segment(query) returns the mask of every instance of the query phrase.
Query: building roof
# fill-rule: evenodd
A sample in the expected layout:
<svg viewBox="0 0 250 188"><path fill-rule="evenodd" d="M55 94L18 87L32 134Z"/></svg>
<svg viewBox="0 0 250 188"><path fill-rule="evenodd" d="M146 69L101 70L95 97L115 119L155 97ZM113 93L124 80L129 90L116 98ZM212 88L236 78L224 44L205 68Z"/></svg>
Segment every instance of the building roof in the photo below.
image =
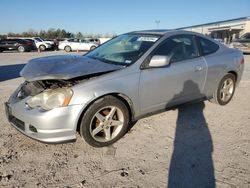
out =
<svg viewBox="0 0 250 188"><path fill-rule="evenodd" d="M232 19L220 21L213 22L202 24L194 25L185 27L177 28L177 30L185 29L193 27L197 27L216 24L222 23L229 22L237 21L250 20L250 19L249 15L248 17L243 17Z"/></svg>

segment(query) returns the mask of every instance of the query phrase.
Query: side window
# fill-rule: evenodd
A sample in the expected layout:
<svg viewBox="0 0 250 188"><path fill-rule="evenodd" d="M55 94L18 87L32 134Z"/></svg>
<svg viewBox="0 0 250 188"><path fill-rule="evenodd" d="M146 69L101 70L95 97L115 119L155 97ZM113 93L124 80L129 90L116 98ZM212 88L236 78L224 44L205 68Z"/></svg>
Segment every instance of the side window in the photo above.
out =
<svg viewBox="0 0 250 188"><path fill-rule="evenodd" d="M202 55L206 55L216 52L219 48L219 46L215 43L209 40L199 37L198 38L199 41L202 54Z"/></svg>
<svg viewBox="0 0 250 188"><path fill-rule="evenodd" d="M79 42L79 39L69 39L68 42Z"/></svg>
<svg viewBox="0 0 250 188"><path fill-rule="evenodd" d="M4 40L2 41L0 41L0 45L5 45L6 43Z"/></svg>
<svg viewBox="0 0 250 188"><path fill-rule="evenodd" d="M10 45L15 45L13 44L18 43L14 40L10 39L11 40L7 40L7 44Z"/></svg>
<svg viewBox="0 0 250 188"><path fill-rule="evenodd" d="M168 38L162 45L161 45L158 47L154 53L154 55L162 55L169 56L170 60L170 63L173 62L181 61L186 59L190 59L198 56L198 51L194 43L194 37L191 35L179 35Z"/></svg>
<svg viewBox="0 0 250 188"><path fill-rule="evenodd" d="M250 33L248 35L247 33L245 39L250 39Z"/></svg>

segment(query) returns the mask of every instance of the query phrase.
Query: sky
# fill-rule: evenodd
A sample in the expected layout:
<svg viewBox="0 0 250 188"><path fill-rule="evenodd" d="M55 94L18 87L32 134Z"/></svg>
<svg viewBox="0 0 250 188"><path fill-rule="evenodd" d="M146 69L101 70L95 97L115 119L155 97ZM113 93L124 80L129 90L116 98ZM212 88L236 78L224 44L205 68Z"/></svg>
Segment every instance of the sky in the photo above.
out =
<svg viewBox="0 0 250 188"><path fill-rule="evenodd" d="M163 0L77 0L0 0L0 34L5 34L9 32L22 32L31 29L38 31L42 29L56 28L64 29L74 33L79 31L83 33L118 34L136 30L155 29L157 28L156 20L160 20L159 29L172 29L187 26L243 17L250 16L250 0Z"/></svg>

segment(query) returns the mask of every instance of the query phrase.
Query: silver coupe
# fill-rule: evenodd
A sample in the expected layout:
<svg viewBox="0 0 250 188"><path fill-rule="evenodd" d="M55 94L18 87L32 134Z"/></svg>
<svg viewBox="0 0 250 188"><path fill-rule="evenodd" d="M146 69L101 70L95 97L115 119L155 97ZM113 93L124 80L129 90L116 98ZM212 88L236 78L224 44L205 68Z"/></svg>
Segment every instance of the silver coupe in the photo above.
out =
<svg viewBox="0 0 250 188"><path fill-rule="evenodd" d="M95 147L107 146L117 141L127 132L132 122L153 113L158 112L183 103L200 100L209 100L221 105L227 104L232 98L236 87L240 82L244 66L244 61L242 52L236 49L231 49L220 43L201 34L178 30L151 30L132 32L120 35L82 56L53 56L34 59L29 61L19 74L26 79L16 90L5 104L8 119L13 126L26 135L37 140L48 143L55 143L75 140L78 131L87 143Z"/></svg>

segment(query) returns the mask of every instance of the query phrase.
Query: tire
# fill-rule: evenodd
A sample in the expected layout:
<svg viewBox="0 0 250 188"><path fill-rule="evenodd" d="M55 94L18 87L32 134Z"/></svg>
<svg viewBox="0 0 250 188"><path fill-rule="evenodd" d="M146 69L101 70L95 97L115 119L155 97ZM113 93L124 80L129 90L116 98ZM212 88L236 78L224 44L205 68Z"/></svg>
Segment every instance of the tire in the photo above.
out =
<svg viewBox="0 0 250 188"><path fill-rule="evenodd" d="M236 80L235 75L229 73L224 76L220 82L218 87L214 93L213 96L213 98L209 100L210 102L215 103L220 105L224 105L228 104L231 100L234 94L236 86Z"/></svg>
<svg viewBox="0 0 250 188"><path fill-rule="evenodd" d="M46 50L46 46L44 45L40 45L39 48L40 51L45 51Z"/></svg>
<svg viewBox="0 0 250 188"><path fill-rule="evenodd" d="M21 53L25 52L25 50L24 46L19 46L17 50L19 50L17 51Z"/></svg>
<svg viewBox="0 0 250 188"><path fill-rule="evenodd" d="M67 52L71 52L71 47L69 46L65 46L64 50Z"/></svg>
<svg viewBox="0 0 250 188"><path fill-rule="evenodd" d="M90 51L91 51L97 47L95 46L91 46Z"/></svg>
<svg viewBox="0 0 250 188"><path fill-rule="evenodd" d="M112 144L118 140L125 135L128 129L129 123L129 114L127 106L123 102L116 98L112 96L107 96L97 100L87 109L82 118L80 128L80 134L86 142L90 145L94 147L102 147L107 146Z"/></svg>

